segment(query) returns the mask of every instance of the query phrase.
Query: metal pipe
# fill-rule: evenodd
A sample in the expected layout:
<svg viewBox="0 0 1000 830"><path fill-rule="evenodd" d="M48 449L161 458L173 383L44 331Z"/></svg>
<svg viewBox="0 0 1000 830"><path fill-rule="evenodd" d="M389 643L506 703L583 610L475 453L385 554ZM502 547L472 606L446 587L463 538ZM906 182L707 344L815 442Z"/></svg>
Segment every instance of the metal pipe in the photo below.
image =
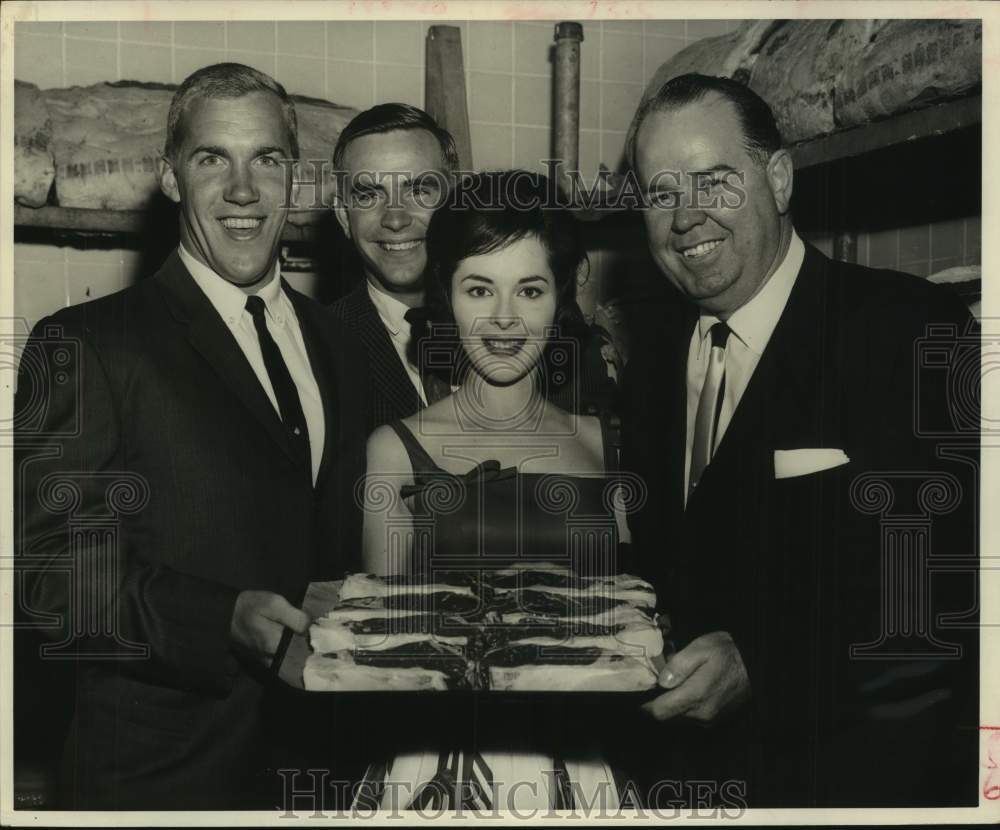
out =
<svg viewBox="0 0 1000 830"><path fill-rule="evenodd" d="M562 161L560 182L566 191L570 193L568 172L577 170L579 166L580 61L580 45L584 38L582 25L575 22L561 22L556 24L554 38L555 42L554 79L555 88L554 115L554 158Z"/></svg>

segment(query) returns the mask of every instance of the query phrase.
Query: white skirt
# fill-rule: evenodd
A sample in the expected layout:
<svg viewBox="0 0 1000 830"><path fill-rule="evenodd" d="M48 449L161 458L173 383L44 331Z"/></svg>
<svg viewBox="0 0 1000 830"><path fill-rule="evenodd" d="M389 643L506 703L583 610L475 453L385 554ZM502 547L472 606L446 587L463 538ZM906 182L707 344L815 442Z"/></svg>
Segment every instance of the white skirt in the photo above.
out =
<svg viewBox="0 0 1000 830"><path fill-rule="evenodd" d="M355 808L397 810L445 810L534 811L579 809L608 812L624 806L614 774L610 767L596 755L582 758L560 759L542 753L490 751L483 752L449 750L439 752L423 751L397 754L390 762L369 765L355 801Z"/></svg>

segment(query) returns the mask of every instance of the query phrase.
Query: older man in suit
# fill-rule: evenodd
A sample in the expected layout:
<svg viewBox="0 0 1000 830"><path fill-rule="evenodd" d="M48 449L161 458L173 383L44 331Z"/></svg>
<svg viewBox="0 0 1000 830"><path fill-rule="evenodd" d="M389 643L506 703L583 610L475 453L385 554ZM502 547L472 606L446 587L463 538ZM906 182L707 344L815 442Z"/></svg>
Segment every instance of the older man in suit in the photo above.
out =
<svg viewBox="0 0 1000 830"><path fill-rule="evenodd" d="M23 418L17 444L19 565L24 569L26 614L56 641L43 649L43 658L77 660L76 711L66 751L65 806L80 809L228 809L272 806L265 708L277 681L269 667L285 630L304 632L310 620L298 606L309 580L342 572L360 532L351 494L362 469L365 413L350 393L364 358L321 306L292 289L281 277L277 254L293 186L284 162L298 155L295 108L279 83L250 67L228 63L199 69L180 86L170 107L167 142L159 173L162 191L180 207L180 246L153 276L107 298L62 310L39 324L23 358L17 398Z"/></svg>
<svg viewBox="0 0 1000 830"><path fill-rule="evenodd" d="M678 292L678 304L666 310L659 347L632 360L626 379L625 464L645 479L649 496L630 519L642 566L654 577L672 622L675 647L659 680L667 690L643 708L663 726L652 731L644 765L653 779L703 779L728 802L761 806L877 806L971 804L976 802L977 661L975 568L978 435L927 438L926 424L955 423L942 372L917 372L921 343L939 334L952 355L965 348L973 366L978 351L968 312L954 296L915 277L832 261L797 236L790 215L794 169L767 104L744 86L726 79L687 74L667 82L636 114L631 140L634 167L651 200L644 215L651 255Z"/></svg>

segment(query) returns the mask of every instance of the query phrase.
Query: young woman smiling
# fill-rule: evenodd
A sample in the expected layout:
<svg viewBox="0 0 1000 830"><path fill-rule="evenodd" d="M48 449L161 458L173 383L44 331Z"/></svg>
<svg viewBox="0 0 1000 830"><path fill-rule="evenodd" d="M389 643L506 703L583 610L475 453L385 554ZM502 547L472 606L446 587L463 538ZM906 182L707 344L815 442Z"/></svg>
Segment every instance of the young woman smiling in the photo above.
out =
<svg viewBox="0 0 1000 830"><path fill-rule="evenodd" d="M578 272L586 260L575 219L554 206L548 180L520 170L471 177L456 189L449 204L434 215L428 230L429 267L425 279L432 334L418 345L417 366L446 369L454 393L410 417L379 428L369 438L365 507L364 561L367 571L384 574L503 568L513 564L554 563L586 575L618 572L617 550L625 525L615 508L617 461L602 418L570 414L546 399L546 384L566 381L581 347L578 332L586 330L575 298ZM575 708L568 694L517 707L486 699L471 702L446 696L421 699L418 719L379 710L387 741L371 747L377 758L365 774L365 788L383 808L424 806L517 809L572 808L575 791L589 803L618 808L620 788L604 755L603 723Z"/></svg>

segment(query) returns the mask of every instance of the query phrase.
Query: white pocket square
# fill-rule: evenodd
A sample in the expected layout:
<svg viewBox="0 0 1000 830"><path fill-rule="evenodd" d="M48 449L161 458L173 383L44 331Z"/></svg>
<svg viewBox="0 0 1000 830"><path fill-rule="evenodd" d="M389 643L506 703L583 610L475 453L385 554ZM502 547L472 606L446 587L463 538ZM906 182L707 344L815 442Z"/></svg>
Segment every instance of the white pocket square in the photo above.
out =
<svg viewBox="0 0 1000 830"><path fill-rule="evenodd" d="M850 459L842 450L826 448L811 448L807 449L785 450L774 450L774 466L776 479L781 479L801 476L834 468L848 463Z"/></svg>

